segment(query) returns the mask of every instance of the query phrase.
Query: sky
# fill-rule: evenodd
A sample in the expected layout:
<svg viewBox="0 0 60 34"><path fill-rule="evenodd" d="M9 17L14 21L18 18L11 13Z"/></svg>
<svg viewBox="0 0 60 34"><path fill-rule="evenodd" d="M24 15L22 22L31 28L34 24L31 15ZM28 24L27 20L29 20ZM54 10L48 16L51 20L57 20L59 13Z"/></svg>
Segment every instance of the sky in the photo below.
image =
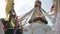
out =
<svg viewBox="0 0 60 34"><path fill-rule="evenodd" d="M15 5L14 6L15 11L17 15L17 16L21 16L28 12L33 8L34 8L34 4L36 0L14 0ZM49 13L50 11L51 5L52 7L53 1L51 0L40 0L42 3L42 7L45 11ZM0 0L0 18L5 18L5 11L6 1L4 0ZM52 25L48 19L49 23L49 25L51 25L52 27Z"/></svg>

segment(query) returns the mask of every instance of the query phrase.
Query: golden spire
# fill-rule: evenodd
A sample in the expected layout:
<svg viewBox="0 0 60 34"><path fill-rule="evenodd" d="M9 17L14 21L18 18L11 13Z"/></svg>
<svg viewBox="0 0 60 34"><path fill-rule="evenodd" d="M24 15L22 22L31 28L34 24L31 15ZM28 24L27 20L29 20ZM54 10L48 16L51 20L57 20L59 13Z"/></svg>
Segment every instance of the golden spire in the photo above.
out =
<svg viewBox="0 0 60 34"><path fill-rule="evenodd" d="M41 0L37 0L35 1L39 1Z"/></svg>
<svg viewBox="0 0 60 34"><path fill-rule="evenodd" d="M40 0L36 0L35 3L35 7L41 7L41 1Z"/></svg>

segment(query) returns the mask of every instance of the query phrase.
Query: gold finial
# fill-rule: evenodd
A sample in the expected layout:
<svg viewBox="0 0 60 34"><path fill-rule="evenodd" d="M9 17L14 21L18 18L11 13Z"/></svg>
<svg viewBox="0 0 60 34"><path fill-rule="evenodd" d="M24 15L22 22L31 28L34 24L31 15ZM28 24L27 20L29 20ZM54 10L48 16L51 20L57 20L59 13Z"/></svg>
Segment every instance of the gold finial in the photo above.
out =
<svg viewBox="0 0 60 34"><path fill-rule="evenodd" d="M7 0L6 9L6 15L5 20L8 20L9 17L8 16L9 13L12 9L14 5L14 0Z"/></svg>

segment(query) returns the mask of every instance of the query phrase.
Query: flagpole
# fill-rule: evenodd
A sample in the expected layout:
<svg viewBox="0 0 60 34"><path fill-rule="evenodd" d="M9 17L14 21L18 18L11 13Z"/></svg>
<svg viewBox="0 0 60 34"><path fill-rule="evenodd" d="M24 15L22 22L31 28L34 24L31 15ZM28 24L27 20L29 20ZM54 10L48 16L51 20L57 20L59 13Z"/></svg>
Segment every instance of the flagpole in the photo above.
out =
<svg viewBox="0 0 60 34"><path fill-rule="evenodd" d="M60 26L59 28L60 24L60 0L54 0L55 10L56 14L55 12L55 17L56 21L54 27L55 25L55 29L57 33L55 34L60 34Z"/></svg>

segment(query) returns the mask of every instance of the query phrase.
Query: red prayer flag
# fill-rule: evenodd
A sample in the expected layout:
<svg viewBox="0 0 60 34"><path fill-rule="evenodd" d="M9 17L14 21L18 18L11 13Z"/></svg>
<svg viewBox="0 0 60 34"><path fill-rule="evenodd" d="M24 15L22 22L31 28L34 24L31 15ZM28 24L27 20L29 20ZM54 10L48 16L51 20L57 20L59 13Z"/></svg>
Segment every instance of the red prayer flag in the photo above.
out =
<svg viewBox="0 0 60 34"><path fill-rule="evenodd" d="M51 10L52 11L54 11L54 5L52 5Z"/></svg>

